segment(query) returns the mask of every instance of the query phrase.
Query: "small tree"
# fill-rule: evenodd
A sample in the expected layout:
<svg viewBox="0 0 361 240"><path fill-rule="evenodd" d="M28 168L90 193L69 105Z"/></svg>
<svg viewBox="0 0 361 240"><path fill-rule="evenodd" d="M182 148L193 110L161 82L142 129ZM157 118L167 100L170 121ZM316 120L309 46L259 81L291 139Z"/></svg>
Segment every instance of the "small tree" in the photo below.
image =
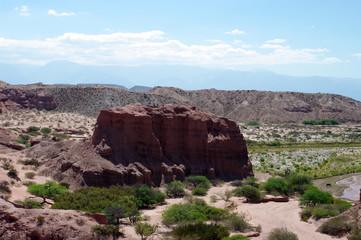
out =
<svg viewBox="0 0 361 240"><path fill-rule="evenodd" d="M286 195L288 191L288 185L284 179L280 178L269 178L266 183L265 186L266 191L270 193L275 192Z"/></svg>
<svg viewBox="0 0 361 240"><path fill-rule="evenodd" d="M34 184L29 186L27 191L39 197L43 198L43 200L42 204L45 203L50 203L46 201L47 197L48 199L52 199L58 195L68 192L68 189L64 186L63 186L51 181L46 181L46 183L44 184Z"/></svg>
<svg viewBox="0 0 361 240"><path fill-rule="evenodd" d="M116 202L114 202L108 206L104 211L107 216L110 220L112 222L116 221L116 224L119 224L119 220L122 218L125 218L126 214L125 216L126 211L126 207Z"/></svg>
<svg viewBox="0 0 361 240"><path fill-rule="evenodd" d="M151 205L161 202L164 202L165 196L163 193L158 192L152 188L147 186L148 185L142 185L136 189L136 196L135 194L136 199L136 203L139 208L147 208Z"/></svg>
<svg viewBox="0 0 361 240"><path fill-rule="evenodd" d="M314 190L306 190L304 194L302 196L300 200L300 204L303 205L310 206L314 206L317 204L332 204L334 199L333 199L332 195L328 192L324 192L317 189L312 189Z"/></svg>
<svg viewBox="0 0 361 240"><path fill-rule="evenodd" d="M193 187L202 187L208 189L210 188L211 184L208 178L204 176L190 176L186 178L186 182L193 185Z"/></svg>
<svg viewBox="0 0 361 240"><path fill-rule="evenodd" d="M148 237L152 236L157 230L158 229L158 225L151 225L147 223L138 222L135 226L135 230L136 234L141 236L141 240L145 240L149 238Z"/></svg>
<svg viewBox="0 0 361 240"><path fill-rule="evenodd" d="M171 183L167 184L166 185L166 193L168 197L173 198L179 197L183 197L185 194L184 184L182 182L178 181L172 181Z"/></svg>
<svg viewBox="0 0 361 240"><path fill-rule="evenodd" d="M236 190L235 189L234 195L237 196L242 196L246 198L247 202L257 202L261 197L260 191L256 188L248 185L244 186L243 187Z"/></svg>

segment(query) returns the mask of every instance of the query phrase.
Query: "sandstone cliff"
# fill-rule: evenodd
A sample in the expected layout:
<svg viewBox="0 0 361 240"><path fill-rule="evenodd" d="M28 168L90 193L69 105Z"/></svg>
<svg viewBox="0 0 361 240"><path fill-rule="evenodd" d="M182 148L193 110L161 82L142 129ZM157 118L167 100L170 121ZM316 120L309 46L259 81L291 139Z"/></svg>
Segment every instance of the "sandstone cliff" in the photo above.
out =
<svg viewBox="0 0 361 240"><path fill-rule="evenodd" d="M87 186L107 186L115 184L139 184L144 183L155 186L174 180L184 180L185 176L195 174L201 174L212 178L219 177L226 180L241 179L253 175L251 163L248 158L246 143L235 122L214 115L196 111L194 107L167 105L160 107L149 107L139 104L134 104L122 108L118 107L102 110L99 115L94 134L91 140L85 140L81 142L45 143L41 143L27 150L30 156L45 159L44 174L51 175L57 180L72 183L76 187Z"/></svg>

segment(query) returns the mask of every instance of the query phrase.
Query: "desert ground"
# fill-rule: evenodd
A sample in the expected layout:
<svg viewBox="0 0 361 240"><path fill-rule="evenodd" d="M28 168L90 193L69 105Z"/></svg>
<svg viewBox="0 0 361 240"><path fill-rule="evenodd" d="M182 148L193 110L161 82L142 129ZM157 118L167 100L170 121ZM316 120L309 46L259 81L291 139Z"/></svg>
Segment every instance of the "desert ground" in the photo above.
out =
<svg viewBox="0 0 361 240"><path fill-rule="evenodd" d="M334 168L338 168L342 165L345 172L350 167L361 164L361 146L326 146L320 147L306 144L322 139L331 142L338 140L348 141L350 133L355 132L360 129L360 125L345 125L334 127L326 127L318 128L312 127L278 125L269 125L257 127L252 127L240 124L242 132L246 138L255 141L261 140L267 142L278 141L283 142L289 140L289 136L296 136L296 140L291 140L305 145L286 148L262 147L250 147L248 152L259 182L266 181L268 177L284 171L288 168L312 176L315 171L324 171L325 179L332 178L333 174L340 174L330 171ZM245 214L250 223L254 226L260 225L262 229L259 236L251 239L265 239L270 231L277 227L284 227L297 234L300 240L323 240L336 238L315 231L324 220L304 222L300 218L299 214L301 210L297 197L291 198L289 202L271 202L255 204L245 203L245 198L233 197L229 199L234 205L233 211L241 214ZM30 126L55 129L57 133L68 135L66 139L74 139L79 140L91 136L96 120L97 119L73 113L38 111L27 111L11 113L6 115L0 115L0 125L5 129L13 131L14 136L18 136ZM16 180L7 176L7 171L4 167L0 168L0 181L6 181L10 182L11 195L5 196L11 202L21 201L33 196L27 192L27 187L31 182L38 183L43 183L47 180L51 180L50 176L40 176L38 167L24 165L23 161L28 159L24 152L10 149L1 145L0 150L0 166L9 163L17 170L19 179ZM166 204L147 210L142 210L142 216L151 224L159 224L159 228L153 239L162 239L164 234L170 233L172 229L161 224L162 214L170 205L185 202L181 197L174 199L166 199ZM355 201L359 201L359 190L361 186L361 174L353 173L353 176L339 176L335 183L342 187L342 191L333 192L333 196ZM209 205L224 209L228 204L220 196L224 195L225 191L235 189L227 182L211 188L206 196L202 197ZM139 239L131 225L125 223L122 227L125 234L125 239ZM45 136L34 136L32 140L40 139ZM29 177L29 172L35 173ZM328 181L324 179L323 186ZM217 198L216 203L211 199ZM49 208L45 204L43 208ZM348 239L345 237L337 239Z"/></svg>

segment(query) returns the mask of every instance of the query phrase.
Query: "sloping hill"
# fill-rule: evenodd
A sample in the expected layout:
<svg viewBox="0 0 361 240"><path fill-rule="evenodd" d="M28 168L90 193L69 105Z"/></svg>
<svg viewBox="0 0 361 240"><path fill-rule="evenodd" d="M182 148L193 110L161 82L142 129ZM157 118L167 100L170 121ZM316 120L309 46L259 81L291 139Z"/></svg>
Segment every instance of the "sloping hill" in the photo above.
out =
<svg viewBox="0 0 361 240"><path fill-rule="evenodd" d="M226 117L238 122L258 121L266 123L298 123L306 119L317 119L334 118L342 122L361 123L361 102L340 95L330 94L317 94L293 92L278 92L246 90L238 91L226 91L211 89L206 90L186 91L178 88L162 87L156 87L147 92L135 92L120 88L101 85L89 86L82 85L78 86L52 85L32 84L34 85L6 85L0 86L0 89L18 88L25 89L29 89L36 92L48 92L52 94L57 106L57 110L68 112L76 112L87 115L97 116L101 108L110 108L114 106L124 106L133 103L140 103L145 105L156 106L163 105L169 103L195 106L198 110Z"/></svg>

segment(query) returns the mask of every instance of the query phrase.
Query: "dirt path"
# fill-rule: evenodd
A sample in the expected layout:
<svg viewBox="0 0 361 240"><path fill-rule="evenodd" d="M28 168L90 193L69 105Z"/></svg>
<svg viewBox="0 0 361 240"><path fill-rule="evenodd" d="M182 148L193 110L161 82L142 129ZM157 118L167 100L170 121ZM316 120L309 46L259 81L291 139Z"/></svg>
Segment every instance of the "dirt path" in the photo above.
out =
<svg viewBox="0 0 361 240"><path fill-rule="evenodd" d="M299 213L300 209L298 205L298 201L292 200L287 203L280 203L272 202L257 204L250 204L240 203L241 201L237 199L237 204L239 204L237 210L240 214L242 212L246 214L254 225L260 224L262 227L262 231L260 236L252 239L257 240L265 240L270 231L274 228L286 227L290 231L298 235L299 240L323 240L336 239L330 236L316 232L318 226L314 223L307 223L300 220ZM346 238L336 238L342 240L348 239Z"/></svg>

